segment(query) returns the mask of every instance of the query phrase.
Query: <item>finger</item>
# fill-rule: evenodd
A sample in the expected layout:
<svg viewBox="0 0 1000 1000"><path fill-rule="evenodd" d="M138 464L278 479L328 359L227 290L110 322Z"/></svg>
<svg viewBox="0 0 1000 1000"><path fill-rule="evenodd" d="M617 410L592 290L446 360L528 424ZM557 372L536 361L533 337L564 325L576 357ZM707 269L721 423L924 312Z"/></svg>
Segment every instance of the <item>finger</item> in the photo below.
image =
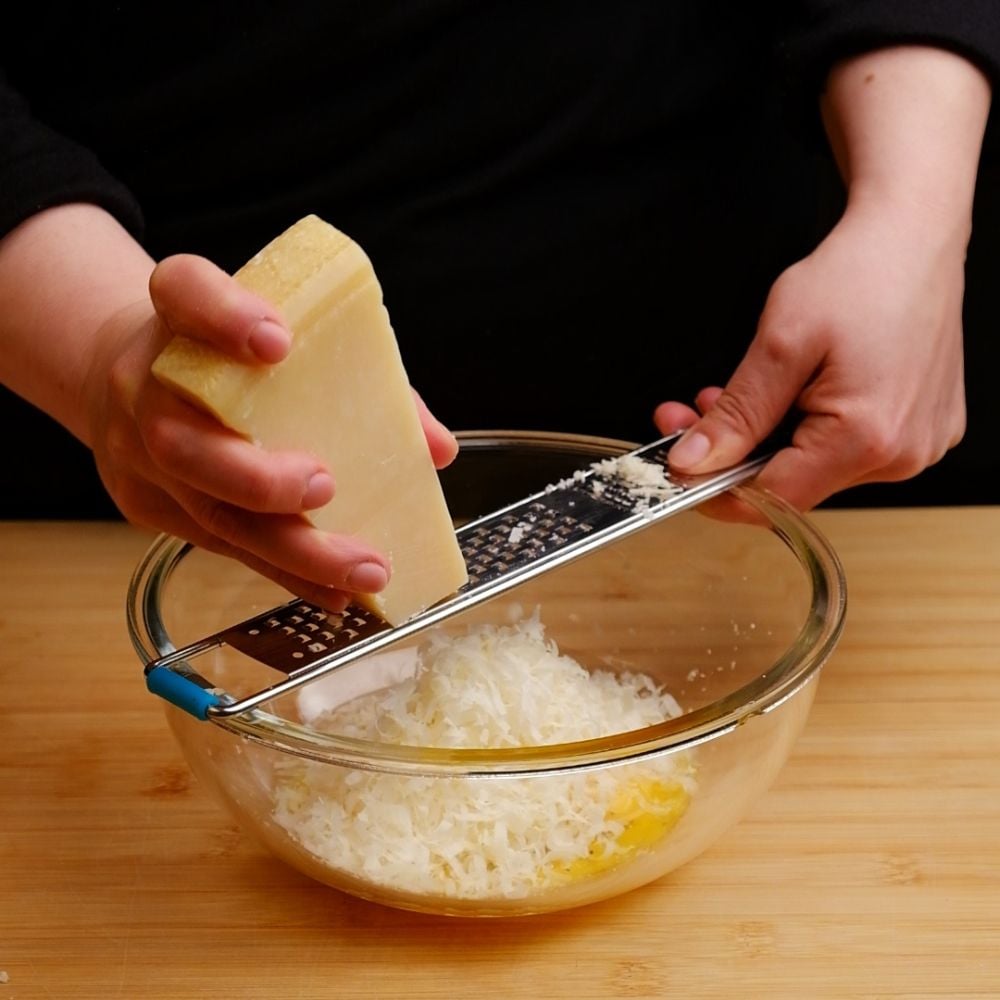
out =
<svg viewBox="0 0 1000 1000"><path fill-rule="evenodd" d="M687 428L696 423L699 418L698 412L685 404L675 401L668 401L658 405L654 412L654 422L659 432L665 436Z"/></svg>
<svg viewBox="0 0 1000 1000"><path fill-rule="evenodd" d="M791 447L781 450L771 459L758 478L760 484L783 497L801 510L810 510L832 495L850 487L875 482L894 482L909 479L944 456L944 449L915 451L882 434L875 433L871 424L862 425L834 413L815 413L807 416L795 431Z"/></svg>
<svg viewBox="0 0 1000 1000"><path fill-rule="evenodd" d="M724 493L708 499L697 505L694 509L697 513L704 515L714 520L756 525L760 526L768 524L768 517L756 508L750 500L744 499L745 494L741 494L739 490L729 490Z"/></svg>
<svg viewBox="0 0 1000 1000"><path fill-rule="evenodd" d="M133 488L142 493L141 511L135 509L128 519L133 523L182 538L207 551L238 560L250 569L271 580L295 596L305 599L335 613L344 610L352 596L344 590L320 585L292 573L288 573L265 561L220 539L201 528L174 499L165 492L149 483L133 479Z"/></svg>
<svg viewBox="0 0 1000 1000"><path fill-rule="evenodd" d="M151 384L137 409L136 419L148 454L161 472L195 490L230 504L260 513L297 513L326 505L334 495L334 479L322 464L309 454L290 451L266 451L225 427L157 384Z"/></svg>
<svg viewBox="0 0 1000 1000"><path fill-rule="evenodd" d="M453 461L459 450L458 442L450 430L435 417L428 408L417 391L412 389L414 399L435 467L439 469L446 467Z"/></svg>
<svg viewBox="0 0 1000 1000"><path fill-rule="evenodd" d="M873 432L869 425L859 427L830 415L824 417L810 416L800 425L793 440L794 447L788 455L780 452L761 478L765 486L788 499L802 510L809 510L834 494L853 486L861 486L867 483L893 483L912 478L943 458L949 447L948 443L931 441L907 442Z"/></svg>
<svg viewBox="0 0 1000 1000"><path fill-rule="evenodd" d="M704 388L698 392L695 398L696 405L700 414L704 414L714 406L724 390L722 387L714 386Z"/></svg>
<svg viewBox="0 0 1000 1000"><path fill-rule="evenodd" d="M655 417L659 428L665 435L695 424L701 414L711 408L723 391L722 387L712 386L700 390L696 397L697 410L678 402L667 402L658 407ZM695 509L698 513L716 520L754 524L764 523L765 519L751 504L743 500L733 491L728 491L701 502Z"/></svg>
<svg viewBox="0 0 1000 1000"><path fill-rule="evenodd" d="M375 593L385 588L392 569L387 558L359 540L347 536L330 534L318 530L301 517L287 514L256 514L220 501L176 483L169 491L194 521L205 531L280 570L321 585L356 593Z"/></svg>
<svg viewBox="0 0 1000 1000"><path fill-rule="evenodd" d="M690 427L697 422L700 416L713 406L719 395L723 392L723 388L714 386L702 389L696 396L696 409L678 401L668 401L659 405L654 412L654 422L662 434L668 435Z"/></svg>
<svg viewBox="0 0 1000 1000"><path fill-rule="evenodd" d="M235 279L206 259L192 255L182 254L165 258L154 270L149 281L149 292L157 313L175 335L187 336L210 344L239 360L274 363L286 357L291 344L291 335L277 309L265 300L241 287Z"/></svg>
<svg viewBox="0 0 1000 1000"><path fill-rule="evenodd" d="M678 471L688 474L704 473L732 465L740 461L775 428L793 404L815 371L818 360L808 352L797 350L789 339L773 334L756 337L725 388L712 399L713 391L703 389L702 402L712 401L704 415L669 451L668 460Z"/></svg>
<svg viewBox="0 0 1000 1000"><path fill-rule="evenodd" d="M818 414L807 417L796 429L790 446L780 450L770 459L757 478L757 484L777 494L803 512L810 510L835 493L861 482L870 470L862 452L854 447L839 418L831 414Z"/></svg>

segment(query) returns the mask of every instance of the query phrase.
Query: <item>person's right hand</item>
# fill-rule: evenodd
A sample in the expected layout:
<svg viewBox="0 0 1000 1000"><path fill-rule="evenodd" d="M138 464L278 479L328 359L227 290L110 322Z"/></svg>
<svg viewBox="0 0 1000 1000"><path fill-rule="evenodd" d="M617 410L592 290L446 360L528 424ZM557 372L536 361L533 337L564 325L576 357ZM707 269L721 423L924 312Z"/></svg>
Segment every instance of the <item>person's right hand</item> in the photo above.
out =
<svg viewBox="0 0 1000 1000"><path fill-rule="evenodd" d="M163 260L151 274L148 299L116 312L102 329L84 389L90 420L90 437L100 475L113 500L130 522L180 536L207 550L232 556L296 594L334 611L344 608L351 593L380 591L391 572L387 558L356 539L324 533L311 526L303 514L328 502L335 492L335 473L309 453L267 452L166 390L150 373L152 362L172 336L179 334L205 341L241 360L262 365L281 361L292 341L277 311L204 258L181 255ZM452 460L458 448L453 437L416 398L433 461L439 468Z"/></svg>

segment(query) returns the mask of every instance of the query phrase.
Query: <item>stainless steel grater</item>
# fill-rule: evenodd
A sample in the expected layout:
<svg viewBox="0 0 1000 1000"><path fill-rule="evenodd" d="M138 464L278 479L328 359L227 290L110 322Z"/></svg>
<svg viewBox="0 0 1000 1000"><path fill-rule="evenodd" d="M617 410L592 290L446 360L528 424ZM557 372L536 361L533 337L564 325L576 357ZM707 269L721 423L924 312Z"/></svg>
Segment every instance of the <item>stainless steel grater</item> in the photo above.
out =
<svg viewBox="0 0 1000 1000"><path fill-rule="evenodd" d="M677 433L620 456L597 462L531 496L461 526L456 534L468 568L469 580L456 594L395 627L356 605L341 613L330 612L298 598L147 663L146 678L148 689L200 719L236 716L340 667L404 639L533 578L690 507L754 476L769 456L755 457L722 472L696 477L680 477L669 473L666 456ZM189 661L225 644L276 670L281 675L273 684L241 698L232 697L195 671Z"/></svg>

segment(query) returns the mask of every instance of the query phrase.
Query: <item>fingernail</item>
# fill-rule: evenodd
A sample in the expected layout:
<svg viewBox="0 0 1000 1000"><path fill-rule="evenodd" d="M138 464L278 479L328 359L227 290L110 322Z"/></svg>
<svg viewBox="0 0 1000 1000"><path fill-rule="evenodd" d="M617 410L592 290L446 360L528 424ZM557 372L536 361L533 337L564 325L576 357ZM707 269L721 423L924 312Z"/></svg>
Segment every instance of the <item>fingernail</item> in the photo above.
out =
<svg viewBox="0 0 1000 1000"><path fill-rule="evenodd" d="M332 498L334 491L334 485L332 477L327 472L317 472L310 478L302 497L302 508L306 510L314 509L325 504Z"/></svg>
<svg viewBox="0 0 1000 1000"><path fill-rule="evenodd" d="M291 335L287 330L275 321L266 318L260 320L252 330L248 340L251 349L263 362L274 363L283 359L287 354L291 344Z"/></svg>
<svg viewBox="0 0 1000 1000"><path fill-rule="evenodd" d="M355 566L350 572L347 578L347 584L351 590L361 593L373 593L382 590L388 582L388 574L382 566L373 562L364 562Z"/></svg>
<svg viewBox="0 0 1000 1000"><path fill-rule="evenodd" d="M711 446L710 440L703 434L697 431L690 431L683 436L671 449L668 454L668 461L680 467L694 467L708 456Z"/></svg>
<svg viewBox="0 0 1000 1000"><path fill-rule="evenodd" d="M455 459L460 449L458 440L453 433L442 425L441 426L443 431L448 445L448 453L444 456L448 464Z"/></svg>

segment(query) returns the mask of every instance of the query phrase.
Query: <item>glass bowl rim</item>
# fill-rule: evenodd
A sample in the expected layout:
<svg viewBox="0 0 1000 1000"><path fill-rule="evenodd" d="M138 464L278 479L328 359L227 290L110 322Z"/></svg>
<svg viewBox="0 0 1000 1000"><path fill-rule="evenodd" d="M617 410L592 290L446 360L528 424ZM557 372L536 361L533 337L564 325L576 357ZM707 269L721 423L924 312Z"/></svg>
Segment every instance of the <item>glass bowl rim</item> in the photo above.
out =
<svg viewBox="0 0 1000 1000"><path fill-rule="evenodd" d="M209 723L274 750L340 766L412 775L498 777L573 771L600 767L678 752L722 736L755 717L773 711L815 677L838 642L844 626L847 596L844 568L830 543L811 521L784 500L750 482L732 488L728 491L766 518L768 527L791 551L806 572L811 586L810 607L795 639L767 669L744 686L703 707L654 726L595 739L536 747L477 750L400 746L324 733L259 708L234 716L211 716ZM129 636L143 664L171 652L175 649L160 615L160 597L170 576L193 546L181 539L161 533L148 548L130 579L126 608ZM581 452L594 458L625 453L638 445L616 439L558 432L471 430L456 433L463 449L488 449L507 444Z"/></svg>

